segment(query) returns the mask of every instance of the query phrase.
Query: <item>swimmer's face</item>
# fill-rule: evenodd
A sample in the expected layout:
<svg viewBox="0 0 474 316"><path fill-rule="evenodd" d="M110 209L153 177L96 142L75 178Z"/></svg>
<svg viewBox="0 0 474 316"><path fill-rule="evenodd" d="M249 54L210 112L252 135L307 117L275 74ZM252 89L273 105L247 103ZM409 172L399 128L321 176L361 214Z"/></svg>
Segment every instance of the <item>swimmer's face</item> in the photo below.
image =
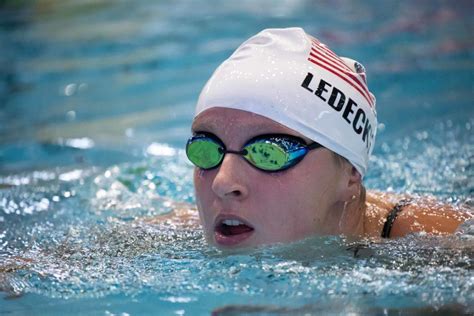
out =
<svg viewBox="0 0 474 316"><path fill-rule="evenodd" d="M261 171L250 165L243 157L233 154L226 154L221 164L216 168L209 170L195 169L194 180L198 210L207 241L221 248L250 247L265 244L294 241L311 235L334 234L339 233L337 217L341 214L335 210L340 209L347 197L347 177L331 152L324 148L319 148L308 153L303 160L293 167L283 171L270 173ZM310 143L312 142L298 133L265 117L239 110L220 108L212 108L199 115L195 120L192 127L193 132L207 132L216 135L226 146L228 150L240 150L245 143L254 136L273 133L295 135Z"/></svg>

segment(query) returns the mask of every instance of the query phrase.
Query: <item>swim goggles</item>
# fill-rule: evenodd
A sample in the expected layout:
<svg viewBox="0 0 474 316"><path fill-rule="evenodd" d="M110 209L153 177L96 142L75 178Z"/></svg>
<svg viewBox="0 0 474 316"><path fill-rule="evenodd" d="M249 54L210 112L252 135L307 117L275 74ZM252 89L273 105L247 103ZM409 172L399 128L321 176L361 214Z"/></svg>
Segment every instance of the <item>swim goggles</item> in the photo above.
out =
<svg viewBox="0 0 474 316"><path fill-rule="evenodd" d="M198 132L188 140L186 147L186 153L188 158L193 164L202 169L207 170L218 167L227 153L235 154L243 156L251 165L260 170L270 172L281 171L289 168L300 162L309 151L323 146L317 143L306 144L302 139L294 136L282 134L269 134L256 136L248 141L240 151L227 150L223 142L216 136L210 133L204 132Z"/></svg>

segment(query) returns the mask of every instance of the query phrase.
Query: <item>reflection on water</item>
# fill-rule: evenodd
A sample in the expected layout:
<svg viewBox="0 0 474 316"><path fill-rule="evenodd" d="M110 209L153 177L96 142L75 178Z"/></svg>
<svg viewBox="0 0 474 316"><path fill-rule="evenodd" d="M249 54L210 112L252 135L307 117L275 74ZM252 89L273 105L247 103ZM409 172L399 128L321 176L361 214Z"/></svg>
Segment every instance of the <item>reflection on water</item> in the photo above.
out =
<svg viewBox="0 0 474 316"><path fill-rule="evenodd" d="M472 311L474 242L472 227L454 236L436 237L422 234L385 242L353 241L338 237L316 237L289 245L280 245L247 251L224 253L208 246L204 240L195 211L188 221L177 221L169 212L173 209L193 208L193 197L191 181L192 168L181 151L172 156L163 155L138 163L117 165L106 168L63 170L6 177L0 180L14 187L0 191L0 206L4 211L0 224L4 233L0 236L1 274L1 287L8 297L30 293L57 299L95 300L96 304L115 295L134 298L143 306L207 312L214 309L224 315L235 313L293 312L378 313L385 307L397 311L402 308L415 313L434 313L440 310L451 313ZM390 154L377 158L373 172L379 176L368 181L383 190L386 183L398 183L396 190L405 187L423 187L425 178L418 178L419 166L409 162L421 153L414 147L398 163L407 165L403 174L397 173L398 167ZM444 182L432 188L432 192L457 197L457 203L468 202L471 188L463 191L454 186L458 179L446 177ZM435 159L437 164L450 167L450 151L441 158L427 141L425 159ZM452 132L459 137L459 129L445 130L434 139L441 140ZM426 170L425 177L437 176L439 169ZM457 152L458 159L467 159L470 152ZM35 296L18 298L27 301ZM177 205L175 201L190 203Z"/></svg>
<svg viewBox="0 0 474 316"><path fill-rule="evenodd" d="M188 210L194 203L191 168L182 151L200 89L215 67L246 38L265 27L302 26L337 52L360 60L368 70L368 81L377 96L380 125L374 156L365 182L370 189L431 194L451 203L472 205L474 170L472 87L472 1L410 3L395 1L242 1L217 4L204 1L37 1L4 1L0 3L0 231L0 288L4 291L0 310L13 313L66 313L71 310L105 314L137 313L198 314L284 313L387 314L403 311L407 314L468 314L474 311L473 242L472 229L451 237L410 236L401 240L378 243L357 242L338 237L313 238L290 245L280 245L245 252L223 253L206 245L193 212L186 221L176 222L170 213L172 209Z"/></svg>
<svg viewBox="0 0 474 316"><path fill-rule="evenodd" d="M63 160L67 166L76 162L61 152L45 151L40 147L58 143L60 139L90 138L98 148L120 153L121 157L106 152L81 158L87 163L96 164L129 161L139 156L143 147L154 141L180 147L188 134L194 104L200 90L215 67L235 49L244 39L265 27L301 26L324 41L336 51L360 60L368 70L368 80L378 99L380 121L386 125L385 134L396 133L400 127L409 128L421 125L428 130L433 119L442 120L472 117L472 62L471 53L473 46L470 30L471 1L457 1L455 6L442 2L435 5L428 3L413 5L406 2L390 1L382 5L375 1L287 1L276 3L267 0L258 4L250 0L214 5L204 1L162 1L155 3L148 1L40 1L5 1L0 4L0 41L3 45L0 60L0 142L3 148L0 152L0 172L7 173L56 166ZM428 113L420 118L417 113Z"/></svg>

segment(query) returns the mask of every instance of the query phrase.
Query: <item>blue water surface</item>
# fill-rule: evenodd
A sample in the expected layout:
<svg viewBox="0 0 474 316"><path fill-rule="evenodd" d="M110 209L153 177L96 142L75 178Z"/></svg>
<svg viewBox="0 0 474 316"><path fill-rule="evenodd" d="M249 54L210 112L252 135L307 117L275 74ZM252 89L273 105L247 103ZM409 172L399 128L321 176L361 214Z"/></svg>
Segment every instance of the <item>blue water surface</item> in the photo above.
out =
<svg viewBox="0 0 474 316"><path fill-rule="evenodd" d="M364 184L370 189L433 195L445 202L471 205L474 188L474 114L473 1L266 1L87 1L6 1L0 4L0 314L175 315L293 315L297 314L368 315L458 315L474 313L474 235L472 227L454 236L436 237L422 234L376 244L339 237L315 237L288 245L279 245L226 254L207 245L198 226L174 221L153 222L151 218L164 217L175 208L193 208L192 167L183 152L199 91L214 69L243 41L263 28L301 26L339 54L359 60L367 68L369 85L376 96L379 122L376 146Z"/></svg>

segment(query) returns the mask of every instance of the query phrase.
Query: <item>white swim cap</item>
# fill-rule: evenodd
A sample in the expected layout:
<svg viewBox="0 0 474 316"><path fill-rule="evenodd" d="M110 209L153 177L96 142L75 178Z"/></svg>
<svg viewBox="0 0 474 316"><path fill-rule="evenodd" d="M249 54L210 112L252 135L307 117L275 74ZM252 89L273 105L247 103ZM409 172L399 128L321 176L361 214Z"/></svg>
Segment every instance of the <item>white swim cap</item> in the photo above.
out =
<svg viewBox="0 0 474 316"><path fill-rule="evenodd" d="M347 159L363 176L366 172L369 158L373 148L377 124L375 105L375 97L369 92L366 82L364 66L351 59L339 57L326 46L307 34L300 28L289 28L285 29L266 29L245 42L225 61L218 67L201 92L196 108L195 116L210 108L219 107L238 109L258 114L271 119L300 133Z"/></svg>

